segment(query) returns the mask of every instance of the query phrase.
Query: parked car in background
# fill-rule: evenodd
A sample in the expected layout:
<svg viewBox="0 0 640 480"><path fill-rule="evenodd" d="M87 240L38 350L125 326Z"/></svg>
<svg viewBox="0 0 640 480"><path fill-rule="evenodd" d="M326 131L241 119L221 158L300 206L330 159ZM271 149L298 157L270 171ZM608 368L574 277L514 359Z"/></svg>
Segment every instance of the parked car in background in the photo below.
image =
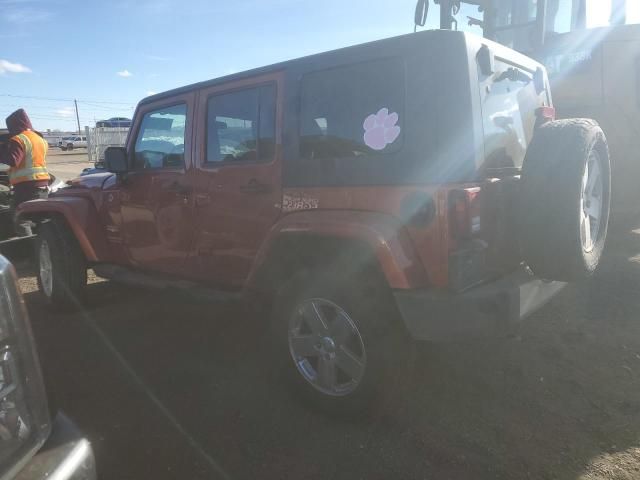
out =
<svg viewBox="0 0 640 480"><path fill-rule="evenodd" d="M101 120L96 122L96 127L122 127L129 128L131 125L131 119L123 117L115 117L105 120Z"/></svg>
<svg viewBox="0 0 640 480"><path fill-rule="evenodd" d="M73 137L66 136L68 137L63 137L58 141L57 145L60 149L61 148L64 146L66 150L66 145L68 141L70 141Z"/></svg>
<svg viewBox="0 0 640 480"><path fill-rule="evenodd" d="M0 373L0 478L15 480L65 479L82 480L94 480L96 476L94 457L91 445L65 415L58 413L53 418L49 408L35 344L24 303L20 293L14 268L6 258L0 256Z"/></svg>
<svg viewBox="0 0 640 480"><path fill-rule="evenodd" d="M59 147L64 151L68 150L72 150L76 148L87 148L87 140L86 136L73 136L71 137L64 137L59 143Z"/></svg>

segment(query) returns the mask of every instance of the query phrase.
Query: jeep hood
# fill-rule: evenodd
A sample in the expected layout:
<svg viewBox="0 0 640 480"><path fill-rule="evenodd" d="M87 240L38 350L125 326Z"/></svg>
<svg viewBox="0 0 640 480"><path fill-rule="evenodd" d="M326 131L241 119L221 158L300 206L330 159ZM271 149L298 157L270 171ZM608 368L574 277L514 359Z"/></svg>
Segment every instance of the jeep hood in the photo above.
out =
<svg viewBox="0 0 640 480"><path fill-rule="evenodd" d="M69 188L86 189L92 190L105 188L111 185L115 180L115 174L108 172L103 173L97 173L78 177L68 181L67 184Z"/></svg>

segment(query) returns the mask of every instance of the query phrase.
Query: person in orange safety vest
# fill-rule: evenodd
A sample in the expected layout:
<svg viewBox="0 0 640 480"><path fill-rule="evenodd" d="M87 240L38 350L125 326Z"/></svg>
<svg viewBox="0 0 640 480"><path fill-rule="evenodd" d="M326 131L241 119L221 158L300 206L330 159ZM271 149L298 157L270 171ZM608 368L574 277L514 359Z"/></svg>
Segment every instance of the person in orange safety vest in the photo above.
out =
<svg viewBox="0 0 640 480"><path fill-rule="evenodd" d="M39 133L35 132L25 110L18 109L6 118L6 124L11 136L8 142L0 152L0 162L10 167L8 173L11 186L13 190L13 201L14 207L25 201L39 198L41 192L46 190L49 184L50 178L46 165L46 157L48 149L48 144Z"/></svg>

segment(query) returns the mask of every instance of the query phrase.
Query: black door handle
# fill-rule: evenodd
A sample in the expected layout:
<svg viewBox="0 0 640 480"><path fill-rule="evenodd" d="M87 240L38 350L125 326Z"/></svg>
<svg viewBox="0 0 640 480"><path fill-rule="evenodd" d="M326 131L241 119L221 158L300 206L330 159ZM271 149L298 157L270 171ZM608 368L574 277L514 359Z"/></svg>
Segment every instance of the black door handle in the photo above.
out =
<svg viewBox="0 0 640 480"><path fill-rule="evenodd" d="M247 184L240 187L240 191L247 193L267 193L271 192L271 186L260 182L256 179L251 179Z"/></svg>

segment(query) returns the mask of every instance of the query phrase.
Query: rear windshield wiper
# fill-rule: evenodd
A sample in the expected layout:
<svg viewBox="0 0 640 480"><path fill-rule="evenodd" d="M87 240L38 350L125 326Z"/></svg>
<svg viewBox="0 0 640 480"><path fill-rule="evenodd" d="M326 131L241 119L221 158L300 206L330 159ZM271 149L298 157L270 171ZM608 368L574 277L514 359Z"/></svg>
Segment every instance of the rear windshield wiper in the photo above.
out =
<svg viewBox="0 0 640 480"><path fill-rule="evenodd" d="M532 82L532 77L528 75L521 70L510 66L507 70L499 74L495 81L497 83L506 80L516 81L520 81L526 83Z"/></svg>

